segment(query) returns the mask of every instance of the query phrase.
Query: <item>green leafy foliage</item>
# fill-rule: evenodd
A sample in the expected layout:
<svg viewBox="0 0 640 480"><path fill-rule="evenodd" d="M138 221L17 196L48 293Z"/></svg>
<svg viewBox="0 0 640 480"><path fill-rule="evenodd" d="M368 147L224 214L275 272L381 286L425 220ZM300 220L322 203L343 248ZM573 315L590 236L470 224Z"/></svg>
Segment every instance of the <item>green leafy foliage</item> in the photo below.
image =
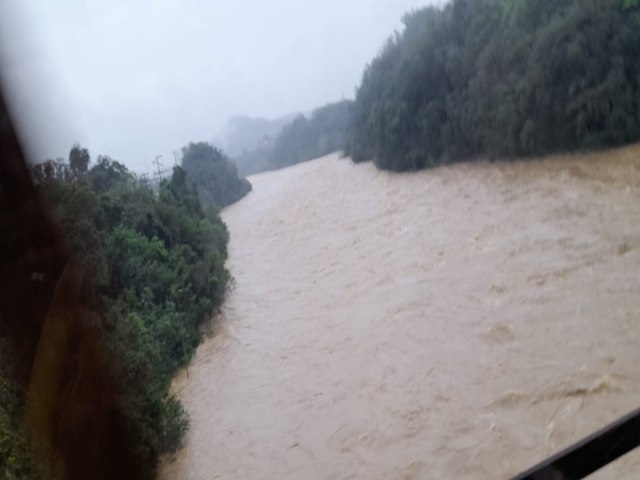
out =
<svg viewBox="0 0 640 480"><path fill-rule="evenodd" d="M627 0L454 0L442 8L429 7L409 13L404 19L405 30L391 38L365 71L355 100L347 150L355 161L373 160L379 167L394 170L412 170L477 156L506 157L539 154L555 151L599 148L623 144L640 139L640 65L637 61L637 52L640 47L640 13L634 9L636 2Z"/></svg>
<svg viewBox="0 0 640 480"><path fill-rule="evenodd" d="M14 353L9 343L1 339L0 344L0 364L2 364L2 375L0 375L0 478L8 480L28 480L38 478L31 459L28 438L20 407L24 402L24 393L14 380L15 374L7 370L13 363Z"/></svg>
<svg viewBox="0 0 640 480"><path fill-rule="evenodd" d="M237 167L218 149L207 143L192 143L183 149L182 167L187 175L186 182L197 189L201 199L205 204L221 208L237 201L251 190L251 184L245 179L238 176Z"/></svg>
<svg viewBox="0 0 640 480"><path fill-rule="evenodd" d="M176 167L170 180L163 181L156 192L151 190L121 164L107 157L98 157L97 163L88 169L89 153L77 145L72 149L69 163L59 161L33 167L33 176L63 233L74 261L90 274L90 280L84 285L83 298L92 311L90 316L103 334L115 377L123 394L119 407L138 452L152 474L159 455L177 449L188 426L188 419L179 402L168 393L171 379L177 370L188 363L201 339L200 327L222 303L230 276L224 266L227 255L228 233L215 208L204 206L192 185L205 186L199 194L217 206L238 198L240 190L230 190L225 181L237 175L229 162L214 148L206 144L193 144L185 149L184 168ZM0 460L11 455L0 437ZM190 182L187 167L199 178L199 182ZM0 423L5 420L0 411Z"/></svg>
<svg viewBox="0 0 640 480"><path fill-rule="evenodd" d="M86 148L81 148L79 144L75 144L72 148L69 154L69 166L74 175L79 175L83 174L87 171L90 161L90 154Z"/></svg>

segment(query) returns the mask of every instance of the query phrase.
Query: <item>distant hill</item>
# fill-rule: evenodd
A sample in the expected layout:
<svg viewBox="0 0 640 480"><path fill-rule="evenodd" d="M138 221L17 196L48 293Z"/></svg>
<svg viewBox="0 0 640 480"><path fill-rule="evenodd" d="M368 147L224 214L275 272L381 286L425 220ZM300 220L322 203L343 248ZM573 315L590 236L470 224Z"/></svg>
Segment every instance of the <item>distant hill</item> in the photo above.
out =
<svg viewBox="0 0 640 480"><path fill-rule="evenodd" d="M235 157L256 149L263 145L278 134L282 128L293 120L299 114L292 114L273 119L269 119L258 117L252 117L241 115L230 118L220 134L218 143L221 144L226 154L232 157Z"/></svg>
<svg viewBox="0 0 640 480"><path fill-rule="evenodd" d="M351 120L352 100L344 100L339 102L328 104L315 110L309 115L299 115L293 116L272 136L263 136L253 149L245 150L239 154L231 156L238 168L239 175L244 176L259 172L281 168L325 155L340 150L344 149L345 137Z"/></svg>

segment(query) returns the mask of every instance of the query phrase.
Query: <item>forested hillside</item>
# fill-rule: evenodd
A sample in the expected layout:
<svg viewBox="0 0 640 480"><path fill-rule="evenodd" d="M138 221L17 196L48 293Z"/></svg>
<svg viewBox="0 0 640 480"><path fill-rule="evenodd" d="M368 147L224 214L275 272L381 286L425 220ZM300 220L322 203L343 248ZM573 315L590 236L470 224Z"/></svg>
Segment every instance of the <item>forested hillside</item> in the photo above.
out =
<svg viewBox="0 0 640 480"><path fill-rule="evenodd" d="M217 206L203 204L190 184L186 170L176 166L170 179L162 181L156 191L116 161L102 155L91 166L89 151L74 145L67 161L49 161L31 167L32 177L57 226L70 260L56 289L66 295L70 272L81 281L79 307L73 307L65 300L65 311L80 312L79 322L63 328L58 338L72 338L71 343L55 342L46 348L69 364L60 372L55 363L45 366L46 372L33 368L30 391L39 387L34 375L60 377L61 398L53 400L57 406L43 406L44 410L54 412L57 424L53 441L63 458L67 447L76 452L78 439L95 442L95 454L118 460L114 452L121 449L135 467L135 478L153 478L158 455L178 449L188 425L188 420L180 404L168 393L171 380L176 371L188 363L201 339L201 327L221 305L230 277L224 265L227 255L228 232L218 214ZM8 478L31 478L33 471L22 423L25 413L26 394L17 374L12 374L10 363L3 366L0 378L0 466ZM218 206L228 203L230 191L218 192L216 187L228 180L227 171L213 162L214 169L202 168L203 178L213 182L206 192ZM76 459L65 467L80 471L87 465L95 465L96 458ZM105 437L115 423L120 430L117 439ZM82 410L93 394L97 396L90 412ZM114 472L125 470L129 467L113 464ZM103 470L101 478L117 478ZM19 364L20 355L7 354ZM62 476L79 477L68 470ZM107 418L108 427L100 424L101 418ZM69 425L64 420L67 414L73 419ZM232 199L242 194L235 190Z"/></svg>
<svg viewBox="0 0 640 480"><path fill-rule="evenodd" d="M258 148L234 159L241 173L246 175L263 171L277 169L322 156L335 151L343 149L344 145L346 132L351 120L352 101L346 100L329 104L314 110L310 116L299 115L283 127L273 140L265 142Z"/></svg>
<svg viewBox="0 0 640 480"><path fill-rule="evenodd" d="M352 124L346 149L355 161L373 160L379 167L394 170L412 170L472 157L508 157L620 145L640 139L640 9L637 0L454 0L443 7L427 7L404 16L404 30L391 38L365 71L355 99Z"/></svg>

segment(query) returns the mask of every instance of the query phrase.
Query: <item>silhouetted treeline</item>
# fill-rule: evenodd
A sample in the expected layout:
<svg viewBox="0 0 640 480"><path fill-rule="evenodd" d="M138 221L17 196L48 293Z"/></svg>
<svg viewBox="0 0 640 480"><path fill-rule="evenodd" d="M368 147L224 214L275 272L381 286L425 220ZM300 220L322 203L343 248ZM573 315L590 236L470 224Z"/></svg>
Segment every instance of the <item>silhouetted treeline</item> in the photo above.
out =
<svg viewBox="0 0 640 480"><path fill-rule="evenodd" d="M454 0L442 8L429 7L407 14L403 20L405 29L390 39L365 71L353 107L353 119L346 150L355 161L373 160L379 167L394 170L417 169L477 156L508 157L578 149L589 149L619 145L640 139L640 11L637 0Z"/></svg>
<svg viewBox="0 0 640 480"><path fill-rule="evenodd" d="M308 117L301 115L297 116L289 123L272 139L266 139L258 149L246 153L234 159L241 173L245 175L281 168L325 155L343 149L345 141L346 132L351 120L352 101L345 100L330 104L317 109Z"/></svg>

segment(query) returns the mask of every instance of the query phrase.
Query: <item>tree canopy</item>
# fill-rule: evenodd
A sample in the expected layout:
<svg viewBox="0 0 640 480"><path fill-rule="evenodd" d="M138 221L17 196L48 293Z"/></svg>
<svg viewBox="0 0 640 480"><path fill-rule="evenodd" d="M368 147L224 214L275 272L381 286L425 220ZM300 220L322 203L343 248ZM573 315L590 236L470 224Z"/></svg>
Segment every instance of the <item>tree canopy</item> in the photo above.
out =
<svg viewBox="0 0 640 480"><path fill-rule="evenodd" d="M206 204L221 208L237 201L251 190L251 184L245 179L239 177L237 167L226 157L222 151L207 143L200 142L190 144L183 149L182 167L187 174L187 181L189 185L196 188L202 201Z"/></svg>
<svg viewBox="0 0 640 480"><path fill-rule="evenodd" d="M428 7L408 13L403 19L404 30L390 38L378 55L365 69L355 100L347 150L355 161L372 160L380 167L395 170L412 170L477 156L506 157L540 154L556 151L599 148L623 144L640 139L640 63L636 60L640 42L640 13L634 0L454 0L443 7Z"/></svg>
<svg viewBox="0 0 640 480"><path fill-rule="evenodd" d="M100 334L119 391L116 412L123 420L135 455L147 471L142 478L152 478L159 455L178 449L189 422L180 404L169 393L170 382L177 370L187 364L201 339L201 325L221 306L230 277L224 265L227 255L228 232L218 213L217 207L238 198L240 190L232 190L240 182L233 166L214 148L206 144L191 144L185 151L184 168L176 166L170 179L162 181L157 190L153 190L117 161L101 155L91 167L88 151L77 145L72 148L68 161L51 161L32 167L32 175L62 234L74 266L83 274L82 299L87 312L83 321ZM193 184L205 186L203 198L212 204L202 203ZM0 432L4 435L6 419L0 410ZM0 396L11 386L0 378ZM191 182L187 168L200 177L199 182ZM18 464L24 472L27 463L23 462ZM5 452L0 441L0 458ZM230 186L224 182L230 180L237 182Z"/></svg>

